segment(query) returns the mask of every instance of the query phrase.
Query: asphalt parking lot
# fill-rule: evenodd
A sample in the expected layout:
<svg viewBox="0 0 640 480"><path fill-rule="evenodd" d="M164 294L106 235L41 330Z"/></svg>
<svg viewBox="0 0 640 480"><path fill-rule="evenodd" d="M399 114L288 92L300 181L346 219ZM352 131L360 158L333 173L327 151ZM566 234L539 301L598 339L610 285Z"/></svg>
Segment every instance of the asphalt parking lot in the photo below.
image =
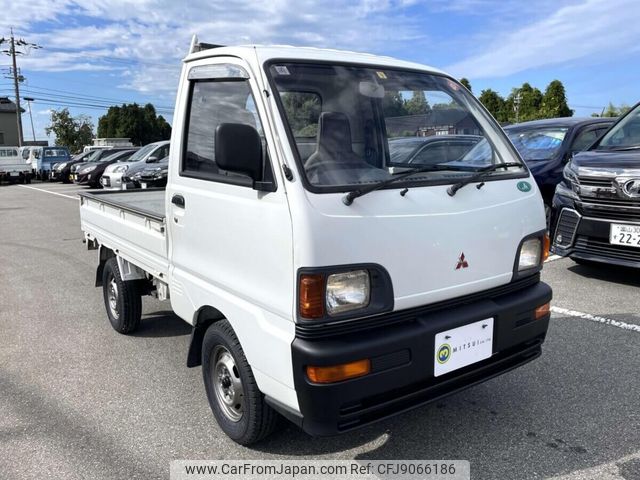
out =
<svg viewBox="0 0 640 480"><path fill-rule="evenodd" d="M171 313L169 305L145 297L143 322L137 334L127 337L114 333L105 316L101 290L93 287L96 256L81 243L76 185L37 184L0 186L0 479L59 478L63 479L168 478L169 462L175 459L337 458L350 459L469 459L473 479L640 479L640 273L619 269L580 266L565 258L547 263L542 278L553 286L555 310L542 357L524 367L432 405L357 432L333 438L311 438L291 425L251 450L234 444L219 430L207 405L200 369L187 369L185 364L190 328Z"/></svg>

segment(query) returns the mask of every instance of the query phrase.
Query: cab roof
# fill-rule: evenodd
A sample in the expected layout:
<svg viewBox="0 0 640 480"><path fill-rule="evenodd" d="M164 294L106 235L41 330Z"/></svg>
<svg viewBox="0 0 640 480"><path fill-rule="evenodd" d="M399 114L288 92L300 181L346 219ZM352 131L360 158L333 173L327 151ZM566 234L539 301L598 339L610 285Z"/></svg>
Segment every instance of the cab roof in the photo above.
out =
<svg viewBox="0 0 640 480"><path fill-rule="evenodd" d="M445 74L440 69L412 62L405 61L386 56L380 56L366 53L309 47L300 47L280 45L257 45L223 46L200 44L195 42L196 49L192 46L192 52L183 60L187 62L217 56L230 56L242 58L250 61L257 58L259 65L271 60L310 60L341 63L349 63L387 67L402 68L424 71L430 73ZM198 51L197 45L202 45Z"/></svg>

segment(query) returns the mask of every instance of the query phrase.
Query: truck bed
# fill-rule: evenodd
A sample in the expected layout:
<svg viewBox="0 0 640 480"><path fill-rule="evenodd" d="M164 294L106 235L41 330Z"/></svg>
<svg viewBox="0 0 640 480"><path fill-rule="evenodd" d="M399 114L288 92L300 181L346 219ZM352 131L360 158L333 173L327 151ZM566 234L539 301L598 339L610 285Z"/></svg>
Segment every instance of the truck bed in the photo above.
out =
<svg viewBox="0 0 640 480"><path fill-rule="evenodd" d="M166 235L165 208L165 191L161 189L149 189L151 190L115 191L105 191L89 193L80 193L81 201L80 209L81 227L87 239L96 241L101 245L109 248L125 259L149 273L160 278L166 278L168 271L168 251Z"/></svg>

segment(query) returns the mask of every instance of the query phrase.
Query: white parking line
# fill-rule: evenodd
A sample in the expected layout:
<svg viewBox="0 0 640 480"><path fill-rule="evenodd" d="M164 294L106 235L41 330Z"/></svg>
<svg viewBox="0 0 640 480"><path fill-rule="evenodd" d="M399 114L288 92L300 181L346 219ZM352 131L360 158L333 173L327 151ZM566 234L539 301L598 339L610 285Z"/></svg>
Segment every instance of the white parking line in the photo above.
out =
<svg viewBox="0 0 640 480"><path fill-rule="evenodd" d="M46 193L72 199L79 200L79 197L75 196L68 195L56 192L54 192L40 188L24 185L16 185L19 187L39 191Z"/></svg>
<svg viewBox="0 0 640 480"><path fill-rule="evenodd" d="M558 255L550 255L546 261L544 263L551 262L562 258L564 258Z"/></svg>
<svg viewBox="0 0 640 480"><path fill-rule="evenodd" d="M633 331L640 333L640 325L627 323L622 321L607 318L599 316L563 308L555 306L551 306L551 311L555 313L583 319L620 328L624 330Z"/></svg>

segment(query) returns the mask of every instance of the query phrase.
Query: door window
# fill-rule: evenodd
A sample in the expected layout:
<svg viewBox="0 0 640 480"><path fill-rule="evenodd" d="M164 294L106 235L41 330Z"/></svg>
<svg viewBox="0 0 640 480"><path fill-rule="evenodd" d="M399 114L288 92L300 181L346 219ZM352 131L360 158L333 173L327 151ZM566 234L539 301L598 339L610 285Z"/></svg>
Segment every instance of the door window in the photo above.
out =
<svg viewBox="0 0 640 480"><path fill-rule="evenodd" d="M241 79L234 79L230 81L192 80L190 93L186 140L181 171L181 175L202 178L241 185L252 186L252 181L248 176L223 170L216 164L215 136L216 128L223 123L236 123L249 125L256 128L263 140L263 155L265 155L266 147L260 121L255 108L255 103L247 80Z"/></svg>

